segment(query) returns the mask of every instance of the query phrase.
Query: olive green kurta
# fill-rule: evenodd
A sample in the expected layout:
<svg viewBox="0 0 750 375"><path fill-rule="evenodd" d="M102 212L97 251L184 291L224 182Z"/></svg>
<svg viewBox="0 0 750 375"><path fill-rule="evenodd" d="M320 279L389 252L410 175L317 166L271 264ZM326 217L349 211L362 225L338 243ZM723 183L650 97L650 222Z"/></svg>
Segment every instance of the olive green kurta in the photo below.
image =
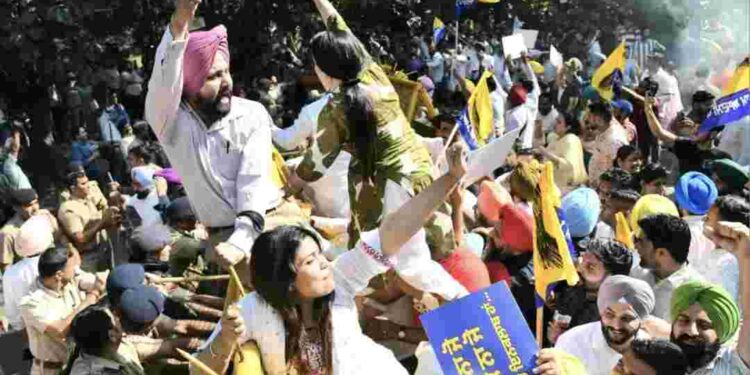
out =
<svg viewBox="0 0 750 375"><path fill-rule="evenodd" d="M382 219L385 188L387 180L393 181L412 195L420 191L432 182L432 165L429 153L411 127L402 111L397 93L382 68L374 62L361 43L359 43L361 57L364 62L362 70L359 74L360 86L366 93L372 104L377 127L375 173L371 184L363 179L346 120L343 94L338 87L332 91L333 97L320 113L318 120L318 133L316 142L306 154L297 171L298 175L307 182L319 179L342 151L348 151L353 155L349 170L349 191L352 214L352 224L350 224L350 238L356 240L359 232L375 229ZM337 15L328 20L327 29L351 32L343 19Z"/></svg>

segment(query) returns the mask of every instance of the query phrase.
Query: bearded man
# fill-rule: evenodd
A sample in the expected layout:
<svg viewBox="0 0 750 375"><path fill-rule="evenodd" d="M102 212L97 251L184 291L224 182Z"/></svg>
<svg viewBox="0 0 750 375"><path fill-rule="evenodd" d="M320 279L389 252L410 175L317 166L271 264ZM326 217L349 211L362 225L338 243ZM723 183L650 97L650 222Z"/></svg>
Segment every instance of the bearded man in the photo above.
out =
<svg viewBox="0 0 750 375"><path fill-rule="evenodd" d="M742 306L738 306L733 297L721 286L702 281L693 281L686 283L675 289L671 299L672 332L671 341L679 346L686 355L688 362L688 374L693 375L730 374L750 374L750 300L750 229L746 218L743 222L717 222L703 228L706 234L717 246L730 252L737 258L740 269L740 299Z"/></svg>
<svg viewBox="0 0 750 375"><path fill-rule="evenodd" d="M655 304L655 298L651 287L643 281L622 275L616 275L607 277L598 290L597 305L601 320L575 327L564 333L558 338L555 347L580 359L586 368L588 375L609 375L633 340L637 338L645 338L653 335L651 328L654 324L652 314Z"/></svg>
<svg viewBox="0 0 750 375"><path fill-rule="evenodd" d="M175 12L158 48L146 99L145 116L164 149L171 163L181 176L187 193L198 220L208 227L210 247L208 261L225 267L249 260L251 248L255 239L264 229L267 212L276 209L282 201L280 189L273 184L271 177L272 159L271 118L266 109L259 103L232 96L233 81L230 72L230 57L226 29L222 24L208 31L189 33L189 26L193 20L200 0L177 0ZM248 267L237 267L243 280L247 280L242 273Z"/></svg>

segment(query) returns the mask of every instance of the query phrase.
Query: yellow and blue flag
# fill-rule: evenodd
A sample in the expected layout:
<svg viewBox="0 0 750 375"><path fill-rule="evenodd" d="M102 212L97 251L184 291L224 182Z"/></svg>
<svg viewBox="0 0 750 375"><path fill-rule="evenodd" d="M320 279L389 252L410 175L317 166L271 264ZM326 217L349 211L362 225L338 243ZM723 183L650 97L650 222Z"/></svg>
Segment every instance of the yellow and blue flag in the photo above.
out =
<svg viewBox="0 0 750 375"><path fill-rule="evenodd" d="M534 217L533 248L533 259L537 307L541 307L547 299L554 284L560 281L566 281L570 286L577 285L579 278L573 259L574 247L561 210L561 195L554 182L553 167L551 161L543 164L533 208Z"/></svg>
<svg viewBox="0 0 750 375"><path fill-rule="evenodd" d="M620 90L622 86L623 74L626 64L626 47L625 43L621 43L607 58L596 71L593 76L591 82L592 85L603 99L610 101L620 96Z"/></svg>
<svg viewBox="0 0 750 375"><path fill-rule="evenodd" d="M737 122L747 116L750 116L750 57L748 57L738 66L734 74L724 88L722 94L725 95L718 99L706 118L701 124L698 133L706 133L717 127Z"/></svg>
<svg viewBox="0 0 750 375"><path fill-rule="evenodd" d="M475 131L470 122L468 112L468 107L463 109L460 114L456 120L456 124L459 133L466 144L471 151L478 149L480 146L477 141Z"/></svg>
<svg viewBox="0 0 750 375"><path fill-rule="evenodd" d="M446 33L446 27L444 23L437 17L435 17L433 23L433 39L434 45L436 45L445 37Z"/></svg>
<svg viewBox="0 0 750 375"><path fill-rule="evenodd" d="M492 71L485 70L468 101L468 112L471 123L476 132L477 139L480 145L484 145L492 134L493 126L493 110L489 87L486 80L494 79Z"/></svg>

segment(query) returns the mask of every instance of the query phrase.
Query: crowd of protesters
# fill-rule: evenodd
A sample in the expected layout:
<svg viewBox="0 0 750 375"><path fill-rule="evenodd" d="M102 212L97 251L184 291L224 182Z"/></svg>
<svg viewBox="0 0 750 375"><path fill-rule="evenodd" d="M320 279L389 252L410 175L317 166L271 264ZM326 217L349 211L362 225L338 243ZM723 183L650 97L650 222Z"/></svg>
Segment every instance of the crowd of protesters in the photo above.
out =
<svg viewBox="0 0 750 375"><path fill-rule="evenodd" d="M750 142L750 116L703 133L698 131L719 98L733 92L735 72L750 71L750 52L717 19L707 23L710 47L690 56L690 43L661 43L623 7L614 14L610 30L601 31L589 23L564 33L556 20L578 16L579 8L560 6L558 18L544 12L532 24L548 20L534 47L515 59L505 58L500 40L520 27L517 20L483 23L438 40L424 27L408 25L408 33L371 32L346 21L327 0L314 0L290 16L306 21L298 35L313 35L309 40L286 37L257 59L267 74L244 84L232 81L231 59L253 60L244 46L231 46L224 26L189 32L201 0L178 0L147 73L133 61L108 64L100 69L69 74L54 89L52 146L64 160L51 160L48 172L24 168L30 144L24 120L3 119L0 182L3 208L0 248L3 304L0 339L16 336L25 344L4 353L0 373L17 360L32 374L185 373L238 373L234 355L257 355L266 374L442 374L418 316L496 283L507 283L531 332L543 332L534 374L750 374ZM537 327L534 263L536 216L543 173L550 164L580 281L575 285L558 284L544 306L544 321ZM467 140L455 128L470 97L486 84L494 117L487 141L518 130L514 149L493 173L465 187ZM596 71L620 42L627 47L621 94L609 100L591 83ZM435 117L421 104L412 120L405 115L391 75L404 76L422 86L438 113ZM56 175L57 189L34 190L40 176ZM557 66L548 49L553 44L566 58Z"/></svg>

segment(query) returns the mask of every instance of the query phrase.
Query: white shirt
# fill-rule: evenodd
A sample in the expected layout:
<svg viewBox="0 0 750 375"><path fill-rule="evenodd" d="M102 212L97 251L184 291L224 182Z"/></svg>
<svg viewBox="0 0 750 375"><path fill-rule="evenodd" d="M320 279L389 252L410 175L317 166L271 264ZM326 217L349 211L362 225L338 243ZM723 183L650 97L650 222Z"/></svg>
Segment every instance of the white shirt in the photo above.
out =
<svg viewBox="0 0 750 375"><path fill-rule="evenodd" d="M525 105L520 105L506 112L505 123L505 134L517 128L521 127L523 128L517 142L520 142L522 148L531 148L533 145L534 121L535 117L534 117L530 108Z"/></svg>
<svg viewBox="0 0 750 375"><path fill-rule="evenodd" d="M682 218L688 225L691 235L691 239L688 257L689 264L697 271L702 272L702 259L708 255L715 247L714 243L703 234L704 222L705 216L699 216L692 215Z"/></svg>
<svg viewBox="0 0 750 375"><path fill-rule="evenodd" d="M161 213L155 209L155 206L159 204L159 199L156 192L152 190L145 199L140 199L135 195L127 197L126 206L134 208L140 217L142 226L146 226L159 225L163 223Z"/></svg>
<svg viewBox="0 0 750 375"><path fill-rule="evenodd" d="M187 40L174 41L168 27L157 50L145 106L145 117L157 136L172 165L182 177L184 186L198 220L208 227L221 227L234 226L235 230L227 242L249 254L254 240L259 234L250 218L238 214L251 211L264 215L267 210L274 207L281 201L281 191L273 185L270 176L272 164L271 119L266 109L259 103L236 97L232 98L231 113L208 127L189 106L182 102L183 77L182 70Z"/></svg>
<svg viewBox="0 0 750 375"><path fill-rule="evenodd" d="M617 364L621 358L621 354L612 349L607 343L602 332L602 328L600 320L575 327L563 333L558 339L554 347L563 351L576 357L583 363L586 368L588 375L610 375L612 370Z"/></svg>
<svg viewBox="0 0 750 375"><path fill-rule="evenodd" d="M305 195L313 205L313 214L327 218L344 219L347 224L351 216L351 208L349 200L348 183L347 185L349 166L352 157L348 152L342 151L325 171L322 177L315 181L306 183L303 189ZM285 163L291 168L296 168L302 160L302 157L291 159Z"/></svg>
<svg viewBox="0 0 750 375"><path fill-rule="evenodd" d="M408 374L389 350L376 343L362 332L357 307L354 300L355 296L366 288L370 279L378 274L385 272L390 266L383 256L379 248L379 232L376 230L362 233L360 241L355 248L339 256L333 264L333 274L335 285L335 295L331 311L333 359L333 374L338 375L361 374ZM280 315L259 296L256 291L241 299L239 303L246 330L239 342L255 341L258 345L265 369L269 374L284 373L285 343L285 327ZM210 344L220 331L220 323L205 344ZM279 365L280 359L282 368L269 368L269 364Z"/></svg>
<svg viewBox="0 0 750 375"><path fill-rule="evenodd" d="M632 270L630 276L645 281L652 287L655 298L655 306L652 315L671 323L672 321L670 312L671 308L671 299L673 291L678 287L686 282L693 280L703 280L703 277L690 266L686 264L666 278L657 281L655 275L652 271L639 266Z"/></svg>
<svg viewBox="0 0 750 375"><path fill-rule="evenodd" d="M660 100L660 106L659 117L663 124L670 126L676 117L678 112L684 110L677 79L660 67L652 77L659 85L657 96Z"/></svg>
<svg viewBox="0 0 750 375"><path fill-rule="evenodd" d="M736 257L730 253L722 249L717 249L712 241L707 238L703 233L704 221L703 223L704 216L688 216L684 218L690 228L691 236L691 242L688 257L688 261L691 267L699 274L709 282L723 286L740 307L739 294L739 265Z"/></svg>
<svg viewBox="0 0 750 375"><path fill-rule="evenodd" d="M38 275L38 264L40 256L34 256L36 257L26 258L10 266L2 276L5 313L9 323L13 330L24 329L25 325L21 316L20 307L21 299L30 292Z"/></svg>
<svg viewBox="0 0 750 375"><path fill-rule="evenodd" d="M490 94L492 104L493 112L493 122L494 132L493 137L498 137L505 133L505 104L508 96L506 92L501 88L499 83L497 83L497 89Z"/></svg>
<svg viewBox="0 0 750 375"><path fill-rule="evenodd" d="M272 130L272 138L275 143L284 149L291 150L305 145L306 140L314 136L317 129L319 114L331 98L331 94L326 94L317 100L303 107L293 125L284 129L274 126Z"/></svg>
<svg viewBox="0 0 750 375"><path fill-rule="evenodd" d="M443 56L440 52L435 52L430 60L426 61L429 68L429 76L433 81L435 85L441 84L445 75L445 60Z"/></svg>

